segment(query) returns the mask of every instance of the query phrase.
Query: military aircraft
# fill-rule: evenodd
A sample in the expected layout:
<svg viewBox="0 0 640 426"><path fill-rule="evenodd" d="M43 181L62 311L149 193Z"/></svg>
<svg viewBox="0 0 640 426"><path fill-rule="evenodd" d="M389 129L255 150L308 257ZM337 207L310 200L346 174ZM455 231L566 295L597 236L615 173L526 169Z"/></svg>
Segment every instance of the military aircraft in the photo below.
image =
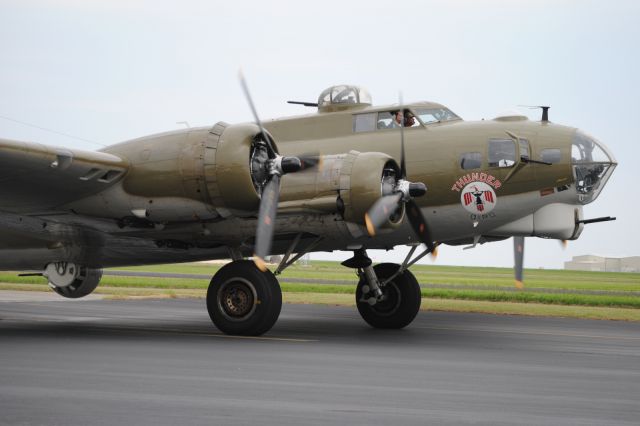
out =
<svg viewBox="0 0 640 426"><path fill-rule="evenodd" d="M261 121L243 78L241 82L255 120L234 125L221 121L211 126L167 132L116 144L95 152L0 139L0 270L31 270L47 278L52 289L62 297L77 298L90 294L98 285L105 267L220 259L232 259L213 276L207 294L207 310L214 324L226 334L259 335L271 329L281 312L282 296L276 276L308 252L343 250L354 252L342 265L357 270L359 278L355 294L359 314L374 328L403 328L412 322L421 307L420 286L408 267L443 244L472 246L514 237L516 281L521 282L524 236L573 241L579 237L585 224L613 218L584 219L582 206L596 199L618 163L604 145L580 130L550 122L546 106L539 122L516 113L488 120L466 122L444 105L428 102L373 106L368 91L355 85L336 85L323 91L316 102L291 102L318 109L306 115ZM372 264L367 249L392 249L400 244L412 247L402 264ZM282 260L273 273L265 267L265 257L282 253Z"/></svg>

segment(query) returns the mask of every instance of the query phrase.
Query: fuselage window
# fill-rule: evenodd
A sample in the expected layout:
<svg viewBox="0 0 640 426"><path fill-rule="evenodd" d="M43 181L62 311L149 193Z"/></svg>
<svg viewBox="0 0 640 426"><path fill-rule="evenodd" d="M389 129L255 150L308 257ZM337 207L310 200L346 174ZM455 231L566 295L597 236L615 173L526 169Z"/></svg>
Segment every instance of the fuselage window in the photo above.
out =
<svg viewBox="0 0 640 426"><path fill-rule="evenodd" d="M460 156L460 167L463 169L477 169L481 167L482 163L482 154L479 152L470 152L464 153Z"/></svg>
<svg viewBox="0 0 640 426"><path fill-rule="evenodd" d="M488 158L488 163L489 167L511 167L515 164L516 158L516 153L514 140L510 139L493 139L489 141Z"/></svg>
<svg viewBox="0 0 640 426"><path fill-rule="evenodd" d="M525 139L519 139L520 154L520 158L523 159L529 160L530 158L530 150L529 141Z"/></svg>
<svg viewBox="0 0 640 426"><path fill-rule="evenodd" d="M372 131L376 129L376 113L368 113L366 114L358 114L353 116L353 132L363 132Z"/></svg>
<svg viewBox="0 0 640 426"><path fill-rule="evenodd" d="M549 149L543 149L540 153L540 157L541 161L548 163L555 164L560 162L561 160L561 153L560 149L551 148Z"/></svg>

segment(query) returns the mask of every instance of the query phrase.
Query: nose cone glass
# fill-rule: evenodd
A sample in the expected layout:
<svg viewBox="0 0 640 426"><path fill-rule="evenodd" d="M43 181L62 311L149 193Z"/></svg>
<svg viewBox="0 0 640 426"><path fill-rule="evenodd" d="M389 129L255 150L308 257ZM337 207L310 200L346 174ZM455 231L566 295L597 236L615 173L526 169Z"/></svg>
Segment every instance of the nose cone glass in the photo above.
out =
<svg viewBox="0 0 640 426"><path fill-rule="evenodd" d="M589 203L596 199L612 173L617 163L611 152L602 144L594 138L579 130L577 130L572 143L572 160L576 189L579 201L583 204Z"/></svg>

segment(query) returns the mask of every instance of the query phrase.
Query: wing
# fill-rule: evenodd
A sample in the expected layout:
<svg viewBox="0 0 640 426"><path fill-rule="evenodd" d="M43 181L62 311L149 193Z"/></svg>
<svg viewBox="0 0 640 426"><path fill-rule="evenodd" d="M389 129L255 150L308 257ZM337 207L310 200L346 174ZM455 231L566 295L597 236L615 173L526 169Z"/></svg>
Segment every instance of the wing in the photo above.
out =
<svg viewBox="0 0 640 426"><path fill-rule="evenodd" d="M0 210L15 212L32 212L53 209L58 206L101 191L119 180L128 171L128 161L114 155L101 152L68 149L48 146L36 143L0 139Z"/></svg>

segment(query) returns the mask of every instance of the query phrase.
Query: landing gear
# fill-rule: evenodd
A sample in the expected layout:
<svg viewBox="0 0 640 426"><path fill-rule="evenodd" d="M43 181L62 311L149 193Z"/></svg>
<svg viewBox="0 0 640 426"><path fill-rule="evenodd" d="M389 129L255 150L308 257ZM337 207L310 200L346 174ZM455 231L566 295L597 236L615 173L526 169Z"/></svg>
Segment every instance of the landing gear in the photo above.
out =
<svg viewBox="0 0 640 426"><path fill-rule="evenodd" d="M278 282L274 275L269 271L262 272L256 267L254 262L249 260L236 260L222 267L212 278L207 294L207 307L209 315L214 324L224 333L234 335L258 336L266 332L274 325L280 314L282 303L282 293Z"/></svg>
<svg viewBox="0 0 640 426"><path fill-rule="evenodd" d="M420 287L415 277L410 271L406 270L400 274L396 274L401 265L389 263L383 263L372 267L371 265L361 269L360 276L356 291L356 306L363 319L370 325L376 328L399 329L409 325L415 318L420 308L421 302L421 294Z"/></svg>
<svg viewBox="0 0 640 426"><path fill-rule="evenodd" d="M49 286L58 294L66 298L80 298L88 295L94 291L100 282L102 275L102 269L94 269L68 262L55 262L47 265L42 275L49 280Z"/></svg>

